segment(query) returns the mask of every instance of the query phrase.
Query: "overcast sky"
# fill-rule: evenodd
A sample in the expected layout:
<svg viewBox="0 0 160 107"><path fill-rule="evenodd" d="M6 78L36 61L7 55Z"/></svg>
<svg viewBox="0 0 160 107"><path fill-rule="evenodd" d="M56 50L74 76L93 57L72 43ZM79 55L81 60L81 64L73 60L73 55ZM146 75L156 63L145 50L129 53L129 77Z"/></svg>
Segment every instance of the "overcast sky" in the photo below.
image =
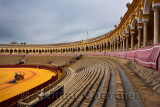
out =
<svg viewBox="0 0 160 107"><path fill-rule="evenodd" d="M81 40L87 38L87 29L88 31L88 38L96 37L106 33L114 29L114 25L118 25L120 22L120 17L124 15L127 10L126 3L128 2L132 3L132 0L0 0L0 43L9 43L15 41L19 43L24 42L28 44L39 44L58 43L76 41Z"/></svg>

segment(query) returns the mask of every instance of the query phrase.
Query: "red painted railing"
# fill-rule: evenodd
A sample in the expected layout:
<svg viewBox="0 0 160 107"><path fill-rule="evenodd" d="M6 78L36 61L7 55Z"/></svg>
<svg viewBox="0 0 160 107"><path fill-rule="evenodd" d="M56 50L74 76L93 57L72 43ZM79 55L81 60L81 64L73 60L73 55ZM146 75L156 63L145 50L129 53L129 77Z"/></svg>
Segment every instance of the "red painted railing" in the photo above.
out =
<svg viewBox="0 0 160 107"><path fill-rule="evenodd" d="M118 57L127 59L133 61L137 62L142 65L146 67L150 67L156 69L158 69L159 73L160 71L160 57L159 59L160 53L160 43L153 45L147 47L134 50L130 51L114 52L104 53L100 52L102 53L85 53L85 55L103 56L107 56Z"/></svg>

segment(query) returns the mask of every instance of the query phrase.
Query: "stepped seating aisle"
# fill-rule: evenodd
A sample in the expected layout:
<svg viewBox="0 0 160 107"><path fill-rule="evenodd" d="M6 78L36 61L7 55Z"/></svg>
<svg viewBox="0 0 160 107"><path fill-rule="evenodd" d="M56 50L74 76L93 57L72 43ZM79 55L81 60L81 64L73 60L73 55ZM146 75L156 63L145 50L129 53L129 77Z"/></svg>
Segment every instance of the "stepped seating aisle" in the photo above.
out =
<svg viewBox="0 0 160 107"><path fill-rule="evenodd" d="M142 102L139 95L138 94L131 82L128 77L124 71L117 63L113 62L114 64L117 68L119 70L120 76L122 80L122 83L124 84L122 84L124 88L125 94L125 95L124 98L125 96L126 106L134 106L132 105L137 106L142 106ZM134 96L136 97L132 96L134 97L130 97L130 94L136 95Z"/></svg>
<svg viewBox="0 0 160 107"><path fill-rule="evenodd" d="M99 75L95 81L92 85L92 86L88 91L86 96L83 100L81 104L81 106L89 106L91 104L92 100L94 97L95 95L96 97L96 92L102 79L104 74L104 70L103 67L101 67L100 63L99 66L98 66L100 70L100 74Z"/></svg>
<svg viewBox="0 0 160 107"><path fill-rule="evenodd" d="M120 96L120 99L116 97L116 103L120 102L121 103L124 101L120 101L118 100L124 100L125 102L125 106L129 107L134 106L142 107L143 105L141 100L137 92L127 76L120 66L114 62L108 60L106 61L110 62L115 70L115 71L119 71L118 72L119 77L117 78L116 76L116 83L118 83L117 87L116 85L117 89L117 91L118 93L115 94L118 95L116 94L120 95L125 95L123 96L124 97ZM121 78L121 82L118 82L118 78L120 77ZM119 91L120 90L122 89L120 88L123 88L123 91L120 91L120 94ZM133 95L133 96L130 95L134 94ZM119 89L118 91L118 87ZM119 106L118 104L117 106Z"/></svg>
<svg viewBox="0 0 160 107"><path fill-rule="evenodd" d="M116 77L115 72L111 64L109 64L110 73L110 75L111 73L109 82L108 87L108 91L106 92L107 94L105 101L104 106L109 107L115 107L116 105L116 95L115 97L116 89Z"/></svg>
<svg viewBox="0 0 160 107"><path fill-rule="evenodd" d="M121 77L120 78L119 72L117 68L112 62L108 61L110 64L111 67L112 65L112 69L113 69L115 73L113 74L115 74L116 84L116 96L115 94L116 100L116 106L119 107L119 106L124 107L125 105L124 93L124 89L123 89Z"/></svg>
<svg viewBox="0 0 160 107"><path fill-rule="evenodd" d="M105 70L105 74L104 78L103 82L104 80L103 86L101 90L101 93L98 93L99 96L96 102L95 107L102 107L105 103L105 102L107 95L106 94L108 90L109 86L110 76L111 76L110 71L109 64L105 62L103 62L104 64Z"/></svg>
<svg viewBox="0 0 160 107"><path fill-rule="evenodd" d="M104 99L106 98L102 99L101 97L101 99L103 102L101 105L98 105L99 102L98 101L99 99L94 98L98 96L96 95L100 95L99 94L102 95L101 91L98 93L98 86L99 88L102 81L102 76L104 79L104 74L102 74L100 78L96 81L95 86L93 83L93 88L91 88L90 93L91 91L93 95L92 96L86 95L88 96L84 99L83 100L81 104L79 105L83 107L84 105L86 107L91 106L95 106L95 105L99 106L103 106L104 102ZM115 107L115 105L117 106L121 106L121 107L125 106L125 102L121 100L125 100L123 99L118 99L117 95L116 97L116 104L114 104L112 101L112 105L113 103ZM121 92L122 88L121 90L122 87L118 86L118 89L117 87L116 91ZM118 81L115 82L117 82L116 85L118 84L119 86L120 82L120 81L117 79L119 79L119 75L117 76L116 77L116 78ZM99 60L101 63L100 59ZM103 66L102 68L104 68ZM111 100L113 100L112 98ZM107 95L107 92L106 93ZM122 94L123 96L123 93Z"/></svg>
<svg viewBox="0 0 160 107"><path fill-rule="evenodd" d="M121 63L113 58L111 59L109 59L114 61L116 62L124 69L125 69L126 74L127 74L131 81L134 85L136 88L136 89L138 92L144 105L146 106L144 107L152 107L150 106L154 107L158 107L160 106L160 102L159 101L160 97L152 88L147 86L148 85L144 83L144 80L139 78L135 72L135 71L130 70L127 66L123 65L123 63Z"/></svg>

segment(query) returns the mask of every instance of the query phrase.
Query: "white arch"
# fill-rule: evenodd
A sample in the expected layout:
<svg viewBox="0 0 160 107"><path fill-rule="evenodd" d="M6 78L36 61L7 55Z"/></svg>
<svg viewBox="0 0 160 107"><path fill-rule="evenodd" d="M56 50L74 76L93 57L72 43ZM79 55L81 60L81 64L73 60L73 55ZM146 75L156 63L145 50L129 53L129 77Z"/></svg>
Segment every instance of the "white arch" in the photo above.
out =
<svg viewBox="0 0 160 107"><path fill-rule="evenodd" d="M136 23L138 22L137 19L135 19L133 21L132 20L131 29L135 29Z"/></svg>
<svg viewBox="0 0 160 107"><path fill-rule="evenodd" d="M125 33L129 33L130 27L130 25L128 25L125 31Z"/></svg>
<svg viewBox="0 0 160 107"><path fill-rule="evenodd" d="M121 36L125 36L126 31L124 30L121 34Z"/></svg>
<svg viewBox="0 0 160 107"><path fill-rule="evenodd" d="M143 12L144 11L140 10L138 19L138 23L142 23L142 18Z"/></svg>
<svg viewBox="0 0 160 107"><path fill-rule="evenodd" d="M144 14L149 14L150 12L151 4L150 0L145 0L144 8L143 13Z"/></svg>

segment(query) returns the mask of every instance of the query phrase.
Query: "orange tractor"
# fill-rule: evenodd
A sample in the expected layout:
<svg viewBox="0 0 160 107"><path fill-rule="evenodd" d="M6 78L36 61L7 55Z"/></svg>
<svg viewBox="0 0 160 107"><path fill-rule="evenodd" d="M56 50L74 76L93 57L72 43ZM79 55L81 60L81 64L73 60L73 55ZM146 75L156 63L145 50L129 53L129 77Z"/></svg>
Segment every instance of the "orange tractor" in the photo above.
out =
<svg viewBox="0 0 160 107"><path fill-rule="evenodd" d="M11 81L8 82L11 83L16 83L16 81L24 79L24 73L22 76L21 72L15 72L15 79Z"/></svg>
<svg viewBox="0 0 160 107"><path fill-rule="evenodd" d="M21 72L15 72L15 78L16 80L20 80L24 79L24 73L22 76Z"/></svg>

